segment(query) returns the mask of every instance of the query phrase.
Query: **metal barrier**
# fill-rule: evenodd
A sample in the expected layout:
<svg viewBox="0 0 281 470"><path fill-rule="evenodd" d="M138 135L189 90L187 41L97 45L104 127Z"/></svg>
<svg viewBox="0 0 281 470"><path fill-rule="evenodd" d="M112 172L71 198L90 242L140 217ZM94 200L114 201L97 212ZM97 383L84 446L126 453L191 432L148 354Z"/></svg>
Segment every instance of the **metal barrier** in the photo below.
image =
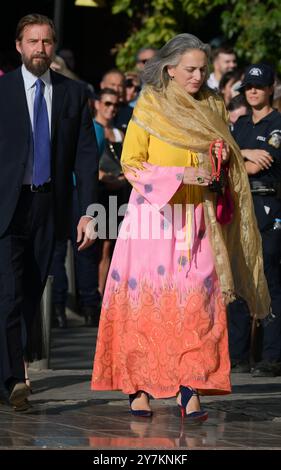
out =
<svg viewBox="0 0 281 470"><path fill-rule="evenodd" d="M48 276L41 302L41 311L42 345L42 353L41 355L42 359L34 361L30 363L30 368L37 370L49 369L50 365L51 334L52 308L52 290L53 276ZM68 303L70 308L75 309L76 301L75 276L74 261L74 256L72 246L70 241L68 241L67 254L65 262L66 273L68 278Z"/></svg>
<svg viewBox="0 0 281 470"><path fill-rule="evenodd" d="M46 363L46 368L49 369L50 357L51 333L51 327L52 305L52 290L53 276L48 276L41 303L42 327L42 339L43 337L42 346L42 354L45 359Z"/></svg>
<svg viewBox="0 0 281 470"><path fill-rule="evenodd" d="M50 363L50 357L51 335L51 327L52 305L52 288L53 276L48 276L45 288L43 294L41 302L41 309L42 341L42 359L34 361L30 363L30 368L36 370L49 369Z"/></svg>
<svg viewBox="0 0 281 470"><path fill-rule="evenodd" d="M75 266L74 255L71 241L69 240L68 239L67 249L67 253L66 257L65 264L66 273L68 281L68 302L70 308L74 310L75 310L76 302L76 292L75 271Z"/></svg>

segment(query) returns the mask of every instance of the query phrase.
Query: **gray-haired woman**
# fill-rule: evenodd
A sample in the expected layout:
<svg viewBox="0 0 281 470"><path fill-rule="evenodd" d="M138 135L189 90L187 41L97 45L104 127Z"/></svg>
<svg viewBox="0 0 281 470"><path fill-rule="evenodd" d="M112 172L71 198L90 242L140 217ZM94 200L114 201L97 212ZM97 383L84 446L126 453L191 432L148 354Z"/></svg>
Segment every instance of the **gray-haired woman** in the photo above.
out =
<svg viewBox="0 0 281 470"><path fill-rule="evenodd" d="M235 292L246 298L253 313L262 316L269 311L269 298L263 274L260 240L255 222L245 168L237 146L230 135L223 100L206 87L209 48L197 38L188 34L181 34L169 41L146 65L143 77L145 85L134 111L124 142L122 160L125 175L133 187L127 212L116 245L109 273L102 309L91 389L120 389L129 395L131 413L136 416L152 416L149 397L162 398L176 396L181 414L189 420L206 420L207 412L201 409L198 394L222 394L231 392L226 313L226 303L232 300ZM234 211L216 207L217 196L208 188L211 178L210 145L219 139L220 143L212 159L214 166L217 155L220 165L229 165L229 185L235 205ZM143 214L149 214L145 220Z"/></svg>

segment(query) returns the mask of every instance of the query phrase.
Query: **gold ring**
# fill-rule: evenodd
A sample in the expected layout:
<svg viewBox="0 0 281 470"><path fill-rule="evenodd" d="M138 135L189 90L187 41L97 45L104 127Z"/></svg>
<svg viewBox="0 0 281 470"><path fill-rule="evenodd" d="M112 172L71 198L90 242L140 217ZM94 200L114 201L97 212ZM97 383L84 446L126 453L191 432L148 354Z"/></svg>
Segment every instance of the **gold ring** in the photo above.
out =
<svg viewBox="0 0 281 470"><path fill-rule="evenodd" d="M197 181L199 184L203 184L205 182L204 177L199 176L195 179L197 179Z"/></svg>

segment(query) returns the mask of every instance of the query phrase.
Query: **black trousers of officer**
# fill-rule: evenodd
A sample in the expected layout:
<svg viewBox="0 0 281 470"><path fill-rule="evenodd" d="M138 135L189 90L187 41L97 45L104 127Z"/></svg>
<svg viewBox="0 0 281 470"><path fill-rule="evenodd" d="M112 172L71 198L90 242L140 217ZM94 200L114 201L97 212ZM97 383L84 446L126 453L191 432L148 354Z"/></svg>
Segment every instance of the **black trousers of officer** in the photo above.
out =
<svg viewBox="0 0 281 470"><path fill-rule="evenodd" d="M263 248L264 270L268 285L272 304L272 312L274 316L270 322L266 319L261 322L261 329L259 329L261 336L261 355L260 359L264 361L273 362L281 360L281 281L280 270L281 248L281 230L275 230L269 229L261 233ZM230 355L232 360L249 360L251 322L250 316L247 306L243 300L238 300L229 306L228 312L229 314L229 337Z"/></svg>
<svg viewBox="0 0 281 470"><path fill-rule="evenodd" d="M33 193L28 186L23 186L13 218L6 232L0 239L0 369L3 382L8 385L10 380L24 381L24 365L23 361L24 351L22 328L23 320L25 324L28 338L36 315L40 313L40 301L43 292L49 269L54 242L54 228L51 204L51 193Z"/></svg>

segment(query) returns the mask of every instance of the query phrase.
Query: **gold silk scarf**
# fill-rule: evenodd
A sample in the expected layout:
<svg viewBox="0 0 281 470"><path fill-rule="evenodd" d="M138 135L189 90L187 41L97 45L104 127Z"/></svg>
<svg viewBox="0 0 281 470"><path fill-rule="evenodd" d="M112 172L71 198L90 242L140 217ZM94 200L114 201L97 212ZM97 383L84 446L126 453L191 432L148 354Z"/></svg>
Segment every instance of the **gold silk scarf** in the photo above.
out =
<svg viewBox="0 0 281 470"><path fill-rule="evenodd" d="M232 301L239 295L246 300L252 315L256 318L263 318L270 312L270 298L263 268L262 249L261 237L257 226L249 183L243 159L238 146L232 137L227 122L227 113L222 99L214 93L208 90L200 91L196 99L190 95L172 80L166 89L160 92L148 87L144 89L133 112L133 119L137 124L156 137L172 145L193 151L198 152L199 166L210 169L209 155L208 155L210 143L217 139L221 139L229 145L231 153L230 157L229 182L231 192L235 206L234 215L231 223L227 225L220 225L216 219L216 196L207 189L203 188L203 200L205 221L214 256L215 265L222 293L227 304Z"/></svg>

